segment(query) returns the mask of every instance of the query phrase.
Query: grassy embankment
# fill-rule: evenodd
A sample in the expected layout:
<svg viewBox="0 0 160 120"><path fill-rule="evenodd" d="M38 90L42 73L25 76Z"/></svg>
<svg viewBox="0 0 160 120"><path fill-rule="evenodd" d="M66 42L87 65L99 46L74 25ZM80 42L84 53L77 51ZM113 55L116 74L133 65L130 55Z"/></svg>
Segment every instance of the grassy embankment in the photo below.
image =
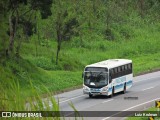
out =
<svg viewBox="0 0 160 120"><path fill-rule="evenodd" d="M21 55L23 59L18 60L16 63L15 60L9 60L3 64L1 64L0 70L1 76L1 80L12 80L14 79L19 81L21 88L23 92L23 96L32 96L31 91L29 88L29 82L31 81L40 94L44 94L46 93L42 86L45 86L49 91L54 92L64 91L65 90L75 88L78 86L82 86L82 80L81 76L83 69L85 65L89 64L108 59L117 58L125 58L133 60L133 64L134 75L138 75L138 74L154 70L160 68L160 45L159 34L160 24L155 24L151 25L143 25L139 27L126 26L125 30L127 31L130 36L127 40L119 37L114 41L109 41L105 40L102 36L95 35L89 36L93 38L89 40L84 38L83 43L80 43L78 37L68 42L62 42L62 48L60 52L59 65L55 65L55 61L54 60L52 64L51 60L53 54L53 59L55 60L56 51L55 52L56 46L56 42L52 40L48 40L46 45L38 45L36 54L35 40L35 36L29 43L23 43L21 50Z"/></svg>

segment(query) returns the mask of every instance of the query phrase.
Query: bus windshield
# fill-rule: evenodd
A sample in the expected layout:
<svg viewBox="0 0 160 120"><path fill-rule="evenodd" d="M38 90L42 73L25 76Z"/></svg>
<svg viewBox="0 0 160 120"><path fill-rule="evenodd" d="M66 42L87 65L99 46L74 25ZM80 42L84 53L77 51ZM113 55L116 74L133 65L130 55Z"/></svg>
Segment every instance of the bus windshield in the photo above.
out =
<svg viewBox="0 0 160 120"><path fill-rule="evenodd" d="M84 84L88 86L98 87L102 87L107 85L108 83L108 73L107 72L103 72L99 71L98 72L94 71L95 72L88 71L86 72L84 72Z"/></svg>

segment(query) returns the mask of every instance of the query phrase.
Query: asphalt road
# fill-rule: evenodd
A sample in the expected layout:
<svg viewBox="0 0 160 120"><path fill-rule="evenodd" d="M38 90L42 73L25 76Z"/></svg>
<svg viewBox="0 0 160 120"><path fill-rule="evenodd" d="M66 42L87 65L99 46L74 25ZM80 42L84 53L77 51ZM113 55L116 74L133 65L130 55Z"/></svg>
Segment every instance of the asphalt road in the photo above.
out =
<svg viewBox="0 0 160 120"><path fill-rule="evenodd" d="M132 89L131 87L125 94L120 94L122 93L117 94L111 98L106 97L102 96L96 96L92 98L89 98L88 95L84 95L82 89L78 89L73 91L67 92L60 94L56 95L55 98L60 100L59 101L60 107L62 111L73 111L73 109L69 104L69 103L73 103L75 108L79 111L94 111L92 112L86 112L89 117L84 117L84 120L120 120L125 119L125 116L129 115L129 113L125 113L126 115L122 115L122 117L116 117L121 115L118 115L124 112L122 111L139 111L144 110L152 106L155 106L155 100L160 100L160 71L152 73L151 73L135 77L134 77ZM105 113L105 111L112 111L114 112ZM101 112L94 112L96 111L103 111ZM98 116L99 114L99 117L95 117ZM68 116L70 115L69 113Z"/></svg>

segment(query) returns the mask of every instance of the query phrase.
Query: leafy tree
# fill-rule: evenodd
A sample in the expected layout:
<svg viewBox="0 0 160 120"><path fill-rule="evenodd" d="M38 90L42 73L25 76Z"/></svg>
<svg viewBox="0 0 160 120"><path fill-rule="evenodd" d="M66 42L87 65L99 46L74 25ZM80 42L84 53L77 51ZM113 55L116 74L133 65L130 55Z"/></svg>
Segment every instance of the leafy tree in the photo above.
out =
<svg viewBox="0 0 160 120"><path fill-rule="evenodd" d="M7 16L7 11L6 7L7 1L5 0L1 0L0 3L0 61L2 57L5 56L5 48L7 47L8 41L5 39L8 39L8 37L6 33L7 29L6 30L7 26L6 18Z"/></svg>
<svg viewBox="0 0 160 120"><path fill-rule="evenodd" d="M6 54L8 55L12 55L14 52L15 42L15 38L17 38L18 34L17 35L19 29L19 31L24 31L22 32L30 36L31 35L33 34L33 29L34 25L33 23L33 19L32 19L35 14L35 12L40 11L42 19L46 19L47 17L51 15L51 11L50 9L52 4L52 0L16 0L8 0L4 2L1 2L2 6L6 6L1 9L4 11L5 11L7 16L4 18L8 19L9 31L8 30L9 36L9 44L7 49L6 50ZM17 48L17 54L19 54L20 43ZM19 32L20 34L18 35L22 35L22 33L20 32ZM18 39L16 39L18 43L19 43Z"/></svg>
<svg viewBox="0 0 160 120"><path fill-rule="evenodd" d="M75 16L77 14L74 11L74 6L72 2L73 1L57 0L59 1L55 1L53 5L52 10L53 14L50 19L50 23L53 27L53 31L55 31L55 34L57 42L56 60L56 64L58 64L59 53L61 48L62 41L66 41L71 39L72 36L78 34L75 31L75 27L76 29L79 25L79 24Z"/></svg>

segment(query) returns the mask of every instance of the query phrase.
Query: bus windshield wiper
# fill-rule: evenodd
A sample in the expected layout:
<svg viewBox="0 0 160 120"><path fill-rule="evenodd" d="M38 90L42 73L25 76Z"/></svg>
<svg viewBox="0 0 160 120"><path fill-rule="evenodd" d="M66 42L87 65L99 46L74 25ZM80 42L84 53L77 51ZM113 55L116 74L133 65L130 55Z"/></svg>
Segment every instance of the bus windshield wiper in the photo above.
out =
<svg viewBox="0 0 160 120"><path fill-rule="evenodd" d="M91 80L93 76L91 71L88 72L91 74L90 78Z"/></svg>
<svg viewBox="0 0 160 120"><path fill-rule="evenodd" d="M97 76L98 77L104 72L100 72Z"/></svg>

